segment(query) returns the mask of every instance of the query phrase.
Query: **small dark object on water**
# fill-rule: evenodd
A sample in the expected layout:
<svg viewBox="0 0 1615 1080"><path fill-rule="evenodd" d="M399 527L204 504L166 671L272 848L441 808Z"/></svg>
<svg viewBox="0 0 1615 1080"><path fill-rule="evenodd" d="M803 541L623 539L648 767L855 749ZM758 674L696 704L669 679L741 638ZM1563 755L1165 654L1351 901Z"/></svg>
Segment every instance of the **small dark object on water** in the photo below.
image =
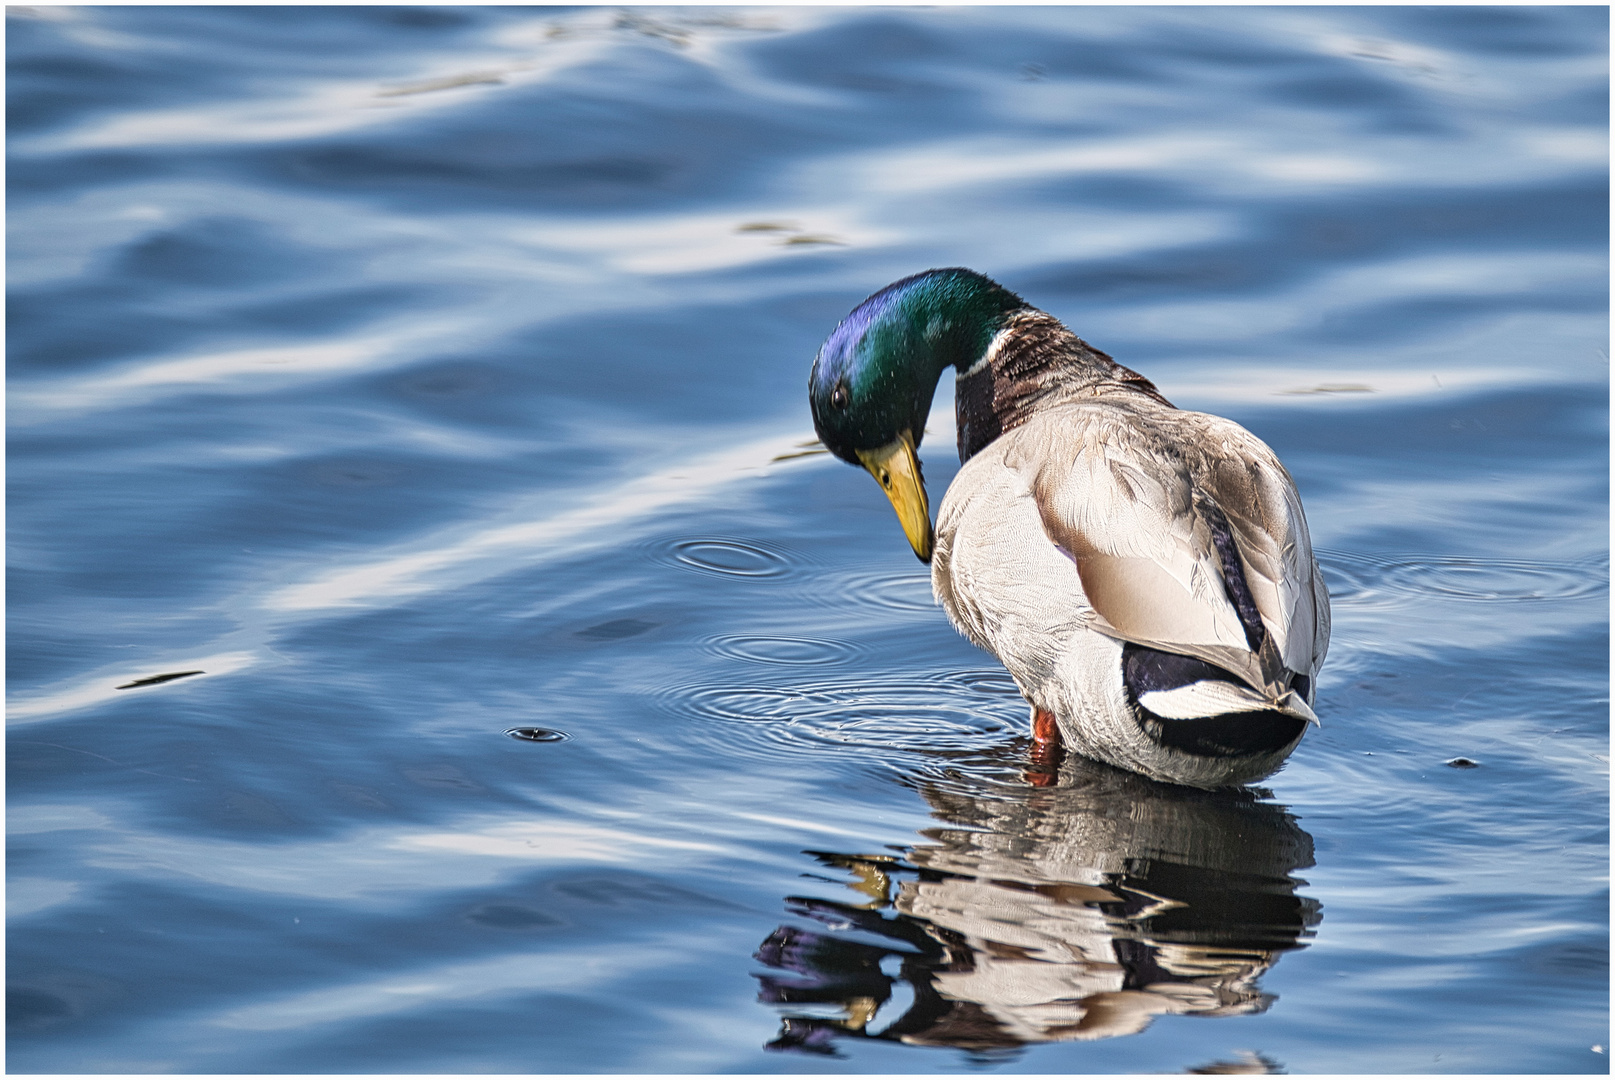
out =
<svg viewBox="0 0 1615 1080"><path fill-rule="evenodd" d="M1456 757L1443 763L1450 767L1460 769L1468 769L1480 767L1477 761L1464 757Z"/></svg>
<svg viewBox="0 0 1615 1080"><path fill-rule="evenodd" d="M556 730L539 727L518 727L505 730L505 734L510 737L526 741L541 742L557 742L566 740L571 737L566 733Z"/></svg>
<svg viewBox="0 0 1615 1080"><path fill-rule="evenodd" d="M117 686L117 690L155 685L190 676L202 674L206 672L199 670L177 672L160 674L135 680L131 682Z"/></svg>

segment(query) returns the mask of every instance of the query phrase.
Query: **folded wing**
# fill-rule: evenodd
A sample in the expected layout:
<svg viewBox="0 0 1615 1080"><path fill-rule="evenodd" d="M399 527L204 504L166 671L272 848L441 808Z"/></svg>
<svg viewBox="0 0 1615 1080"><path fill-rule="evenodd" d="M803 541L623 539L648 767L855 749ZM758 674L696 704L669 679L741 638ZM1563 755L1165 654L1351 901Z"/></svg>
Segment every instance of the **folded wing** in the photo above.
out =
<svg viewBox="0 0 1615 1080"><path fill-rule="evenodd" d="M1052 410L1020 433L1024 442L1007 461L1026 475L1047 537L1075 563L1098 630L1125 641L1204 660L1239 677L1269 703L1280 704L1295 691L1305 704L1328 637L1327 596L1318 578L1300 502L1289 476L1266 445L1233 422L1198 413L1095 402Z"/></svg>

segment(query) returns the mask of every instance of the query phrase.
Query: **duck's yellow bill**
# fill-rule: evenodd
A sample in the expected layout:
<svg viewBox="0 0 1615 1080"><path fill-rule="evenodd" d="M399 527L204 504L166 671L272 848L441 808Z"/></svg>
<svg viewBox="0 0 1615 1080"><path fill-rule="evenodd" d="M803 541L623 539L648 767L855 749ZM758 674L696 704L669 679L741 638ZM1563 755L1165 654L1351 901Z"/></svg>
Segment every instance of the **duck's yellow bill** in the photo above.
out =
<svg viewBox="0 0 1615 1080"><path fill-rule="evenodd" d="M879 483L890 499L912 548L921 561L929 564L933 548L933 534L927 498L911 433L904 431L895 442L871 451L857 451L860 461Z"/></svg>

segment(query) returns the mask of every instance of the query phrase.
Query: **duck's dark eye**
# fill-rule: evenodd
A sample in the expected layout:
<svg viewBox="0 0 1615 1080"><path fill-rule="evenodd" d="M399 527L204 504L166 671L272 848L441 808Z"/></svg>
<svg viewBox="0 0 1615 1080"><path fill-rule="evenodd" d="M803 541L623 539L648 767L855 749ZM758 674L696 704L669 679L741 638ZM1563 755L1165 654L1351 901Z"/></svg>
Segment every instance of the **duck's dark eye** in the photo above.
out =
<svg viewBox="0 0 1615 1080"><path fill-rule="evenodd" d="M849 396L845 384L838 384L833 388L830 398L831 405L839 410L845 409L848 403Z"/></svg>

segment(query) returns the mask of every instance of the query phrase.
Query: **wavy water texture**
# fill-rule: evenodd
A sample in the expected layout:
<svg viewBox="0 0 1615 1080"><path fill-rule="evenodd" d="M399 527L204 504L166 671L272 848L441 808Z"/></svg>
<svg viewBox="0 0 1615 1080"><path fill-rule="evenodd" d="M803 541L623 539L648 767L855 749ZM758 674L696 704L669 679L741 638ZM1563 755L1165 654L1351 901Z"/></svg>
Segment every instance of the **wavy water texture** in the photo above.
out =
<svg viewBox="0 0 1615 1080"><path fill-rule="evenodd" d="M1602 1071L1607 1040L1608 531L1607 12L1598 8L632 8L172 7L8 8L8 1065L21 1072L1174 1072L1212 1062L1304 1072ZM802 390L817 345L856 302L899 276L950 264L986 271L1190 407L1231 415L1275 448L1301 490L1336 616L1313 731L1266 790L1185 794L1068 759L1051 789L1027 780L1027 707L1007 672L952 631L877 487L815 446ZM940 386L921 451L934 507L954 474L951 386Z"/></svg>

